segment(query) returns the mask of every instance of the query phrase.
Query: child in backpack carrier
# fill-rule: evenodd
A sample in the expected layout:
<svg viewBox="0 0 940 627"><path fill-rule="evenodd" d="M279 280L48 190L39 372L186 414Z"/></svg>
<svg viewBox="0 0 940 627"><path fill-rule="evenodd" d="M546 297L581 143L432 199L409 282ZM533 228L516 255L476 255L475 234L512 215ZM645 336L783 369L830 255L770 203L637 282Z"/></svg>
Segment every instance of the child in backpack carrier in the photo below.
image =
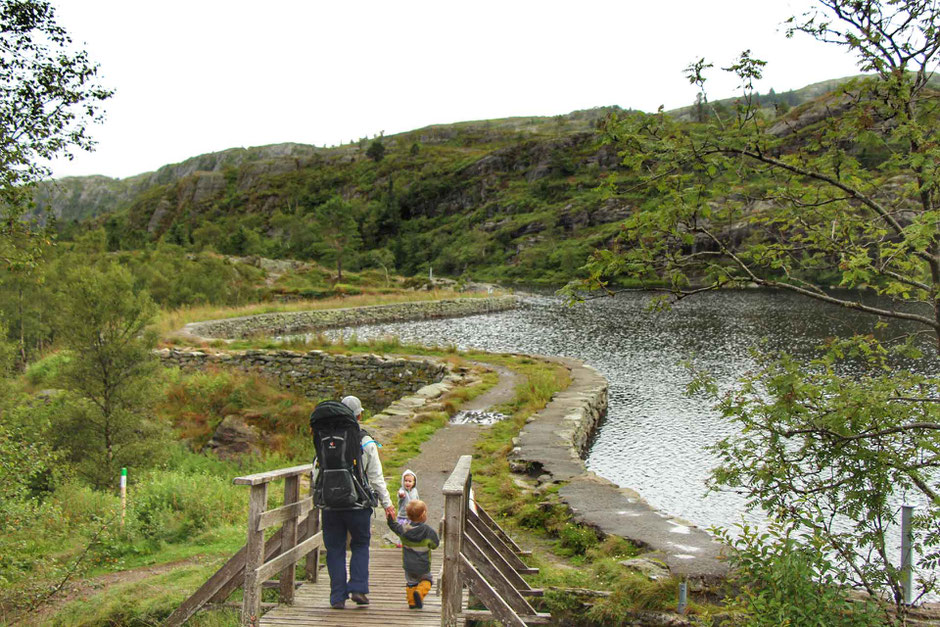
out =
<svg viewBox="0 0 940 627"><path fill-rule="evenodd" d="M391 516L387 516L387 523L390 529L400 537L402 545L403 564L406 582L406 597L410 609L419 609L423 607L423 600L430 590L433 582L431 571L430 551L437 548L440 542L437 533L427 524L428 514L426 505L423 501L416 499L410 501L406 507L408 522L404 526Z"/></svg>

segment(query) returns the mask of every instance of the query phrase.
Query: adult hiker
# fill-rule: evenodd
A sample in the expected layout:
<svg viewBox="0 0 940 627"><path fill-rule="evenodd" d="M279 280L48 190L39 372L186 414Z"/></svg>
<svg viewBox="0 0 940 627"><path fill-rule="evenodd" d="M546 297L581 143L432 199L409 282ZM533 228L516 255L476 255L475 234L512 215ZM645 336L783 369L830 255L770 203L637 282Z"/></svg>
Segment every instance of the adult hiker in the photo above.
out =
<svg viewBox="0 0 940 627"><path fill-rule="evenodd" d="M350 598L358 605L368 605L368 582L369 550L373 509L380 502L387 516L394 516L396 512L388 493L378 453L378 444L359 424L362 413L362 403L356 396L346 396L341 402L327 401L319 404L310 417L317 451L313 477L315 505L322 510L322 530L330 583L330 604L335 609L344 609L346 598ZM347 580L346 557L347 532L350 537L351 553Z"/></svg>

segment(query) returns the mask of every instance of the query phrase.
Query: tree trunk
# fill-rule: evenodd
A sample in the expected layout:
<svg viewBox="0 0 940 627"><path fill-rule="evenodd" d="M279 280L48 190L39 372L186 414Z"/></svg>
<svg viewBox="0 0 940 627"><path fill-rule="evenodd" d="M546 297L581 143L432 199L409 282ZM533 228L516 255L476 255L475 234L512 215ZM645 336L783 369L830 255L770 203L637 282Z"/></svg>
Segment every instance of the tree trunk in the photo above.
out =
<svg viewBox="0 0 940 627"><path fill-rule="evenodd" d="M19 343L21 364L20 365L21 369L25 370L27 362L27 353L25 349L25 320L23 312L23 288L21 283L18 287L18 301L17 305L18 309L19 325Z"/></svg>

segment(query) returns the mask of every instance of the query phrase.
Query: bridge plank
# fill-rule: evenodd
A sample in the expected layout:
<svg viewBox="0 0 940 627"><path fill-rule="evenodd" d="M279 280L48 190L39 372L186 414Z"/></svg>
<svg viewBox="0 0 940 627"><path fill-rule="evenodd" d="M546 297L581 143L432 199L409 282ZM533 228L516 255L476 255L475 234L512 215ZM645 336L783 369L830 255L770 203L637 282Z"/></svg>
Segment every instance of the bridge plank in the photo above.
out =
<svg viewBox="0 0 940 627"><path fill-rule="evenodd" d="M433 591L426 597L423 610L409 610L405 594L405 582L400 549L371 549L370 554L370 606L359 607L348 600L344 610L333 610L329 603L329 579L325 571L321 573L316 584L306 582L295 591L294 606L281 605L262 616L260 625L274 627L320 627L360 625L364 627L395 627L399 626L430 627L441 627L441 597ZM466 621L460 620L457 625L464 625Z"/></svg>
<svg viewBox="0 0 940 627"><path fill-rule="evenodd" d="M499 572L502 577L516 590L529 589L531 587L508 561L505 553L491 543L489 538L481 532L477 524L468 520L464 542L468 539L472 540L483 555L483 559L489 561Z"/></svg>
<svg viewBox="0 0 940 627"><path fill-rule="evenodd" d="M497 534L504 543L509 548L518 555L531 555L531 551L523 551L511 537L485 510L478 502L475 502L476 509L472 510L483 523Z"/></svg>
<svg viewBox="0 0 940 627"><path fill-rule="evenodd" d="M472 456L468 455L464 455L459 458L454 470L445 483L442 490L444 495L460 495L465 493L467 481L470 475L470 471Z"/></svg>
<svg viewBox="0 0 940 627"><path fill-rule="evenodd" d="M465 610L460 614L463 618L475 621L496 621L498 620L492 612L485 610ZM546 624L552 624L552 619L550 613L541 613L531 616L519 616L527 625Z"/></svg>
<svg viewBox="0 0 940 627"><path fill-rule="evenodd" d="M487 582L507 605L513 609L519 616L536 614L536 611L519 592L514 582L507 577L503 569L492 562L491 555L477 543L481 538L475 538L468 525L468 533L463 542L462 552L482 575L486 578Z"/></svg>
<svg viewBox="0 0 940 627"><path fill-rule="evenodd" d="M240 586L244 579L244 571L247 549L247 545L243 545L241 549L169 616L164 625L168 627L176 627L183 624L200 609L208 603L217 603L224 602L233 591ZM281 529L265 543L266 559L270 559L280 550L281 540Z"/></svg>
<svg viewBox="0 0 940 627"><path fill-rule="evenodd" d="M280 591L278 600L282 603L292 604L294 600L296 575L295 561L292 561L281 570L279 577ZM282 529L282 545L285 551L292 550L297 545L298 535L298 525L297 514L293 514L285 520ZM285 479L284 503L288 507L298 505L300 490L298 475Z"/></svg>

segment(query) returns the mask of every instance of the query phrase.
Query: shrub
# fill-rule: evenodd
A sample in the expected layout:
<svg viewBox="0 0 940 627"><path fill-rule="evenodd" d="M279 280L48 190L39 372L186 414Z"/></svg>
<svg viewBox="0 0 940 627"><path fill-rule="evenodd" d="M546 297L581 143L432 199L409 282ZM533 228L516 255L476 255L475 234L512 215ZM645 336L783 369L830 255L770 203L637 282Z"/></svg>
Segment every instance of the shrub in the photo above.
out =
<svg viewBox="0 0 940 627"><path fill-rule="evenodd" d="M37 386L48 386L55 383L63 367L69 364L71 360L71 355L66 352L58 352L47 356L37 361L30 364L26 369L25 375L30 384Z"/></svg>
<svg viewBox="0 0 940 627"><path fill-rule="evenodd" d="M595 547L600 543L596 532L589 527L577 524L569 523L559 530L559 545L562 550L562 554L573 555L584 555L586 551Z"/></svg>
<svg viewBox="0 0 940 627"><path fill-rule="evenodd" d="M738 593L731 606L742 614L735 623L753 626L789 625L795 627L805 625L850 626L882 625L884 619L874 602L849 599L845 574L836 570L826 556L827 546L818 535L803 534L794 538L792 528L773 523L765 533L741 523L739 537L733 539L726 528L715 530L722 541L736 550L730 554L733 574L732 582L738 586Z"/></svg>
<svg viewBox="0 0 940 627"><path fill-rule="evenodd" d="M145 479L135 486L129 499L129 526L132 532L146 539L173 542L184 540L214 526L233 524L244 521L246 502L244 492L232 485L229 479L202 472L190 474L174 470L162 470L149 473Z"/></svg>

